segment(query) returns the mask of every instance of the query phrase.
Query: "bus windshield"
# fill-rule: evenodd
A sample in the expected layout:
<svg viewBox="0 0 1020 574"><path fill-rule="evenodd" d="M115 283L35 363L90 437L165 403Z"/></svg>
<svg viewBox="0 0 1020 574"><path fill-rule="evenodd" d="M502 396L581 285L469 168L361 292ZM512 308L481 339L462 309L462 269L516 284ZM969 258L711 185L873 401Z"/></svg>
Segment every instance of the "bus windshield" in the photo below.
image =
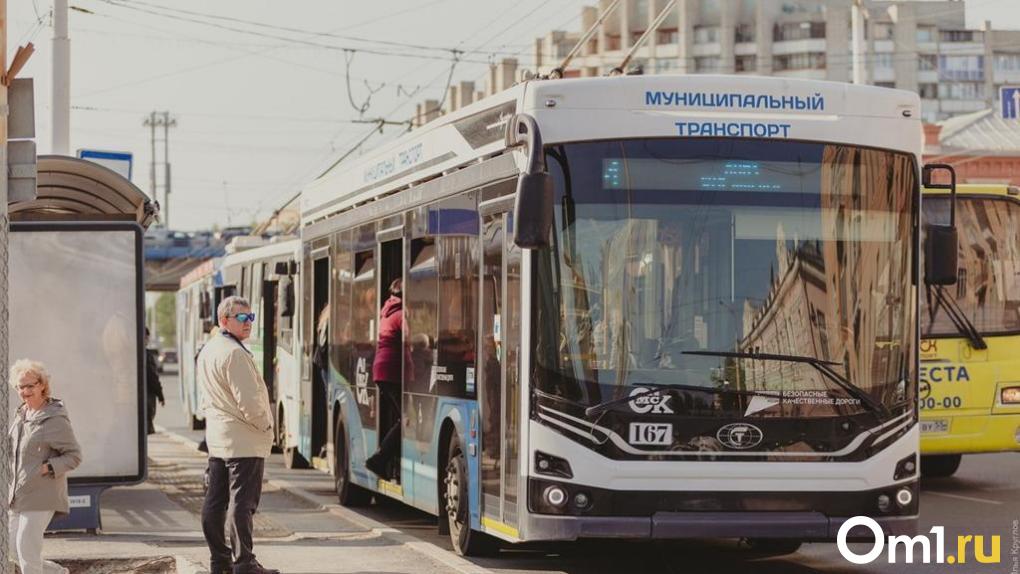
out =
<svg viewBox="0 0 1020 574"><path fill-rule="evenodd" d="M973 325L978 333L986 335L1020 333L1020 202L1006 197L983 197L965 196L959 198L957 208L957 223L959 236L958 279L956 284L943 289L943 295L953 299ZM937 307L935 299L921 294L921 336L962 336L945 310ZM949 221L949 201L947 197L926 196L924 200L925 220L931 223L943 223Z"/></svg>
<svg viewBox="0 0 1020 574"><path fill-rule="evenodd" d="M901 404L909 398L914 308L913 210L917 191L914 159L907 154L835 144L705 138L628 140L567 144L547 148L547 163L557 188L552 246L535 257L534 378L538 390L585 403L598 402L613 386L696 386L717 395L729 391L780 393L793 400L778 415L823 416L848 410L834 404L857 404L861 413L868 407L852 397L860 389L882 406ZM848 393L811 365L811 359L829 365L855 392ZM806 360L762 360L765 354L801 357Z"/></svg>

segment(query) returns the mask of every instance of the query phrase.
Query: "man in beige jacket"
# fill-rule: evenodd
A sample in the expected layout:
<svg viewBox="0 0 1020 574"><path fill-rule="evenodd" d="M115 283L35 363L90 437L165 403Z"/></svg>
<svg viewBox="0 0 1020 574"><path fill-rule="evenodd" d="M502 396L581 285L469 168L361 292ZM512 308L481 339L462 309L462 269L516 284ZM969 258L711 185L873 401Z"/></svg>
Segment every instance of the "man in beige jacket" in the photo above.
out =
<svg viewBox="0 0 1020 574"><path fill-rule="evenodd" d="M255 316L245 298L233 296L222 300L217 310L220 333L211 338L199 354L197 365L197 377L204 390L204 409L209 457L207 473L207 490L202 515L203 531L211 553L211 574L279 574L279 571L262 567L253 554L253 517L260 500L265 460L272 448L273 422L267 388L244 342L249 336ZM223 524L229 519L231 545L227 547Z"/></svg>

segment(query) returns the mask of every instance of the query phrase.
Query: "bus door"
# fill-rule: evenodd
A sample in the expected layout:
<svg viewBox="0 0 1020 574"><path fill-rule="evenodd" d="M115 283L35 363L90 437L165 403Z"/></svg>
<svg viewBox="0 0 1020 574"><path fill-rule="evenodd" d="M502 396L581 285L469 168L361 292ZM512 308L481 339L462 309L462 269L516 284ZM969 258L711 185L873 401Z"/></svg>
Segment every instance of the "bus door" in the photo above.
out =
<svg viewBox="0 0 1020 574"><path fill-rule="evenodd" d="M325 468L325 450L327 439L328 400L327 395L330 374L329 357L330 303L329 298L330 272L330 261L325 251L313 254L312 276L310 280L312 284L312 306L313 328L311 344L311 448L310 453L313 466Z"/></svg>
<svg viewBox="0 0 1020 574"><path fill-rule="evenodd" d="M520 332L521 251L512 242L513 219L512 200L501 199L487 209L483 203L480 210L482 219L481 232L483 255L480 287L481 319L479 372L480 380L479 402L482 437L481 459L482 525L514 538L518 536L518 487L520 440L519 360Z"/></svg>
<svg viewBox="0 0 1020 574"><path fill-rule="evenodd" d="M257 320L261 321L261 327L263 346L263 360L262 369L263 377L267 387L274 415L276 411L275 406L278 402L276 362L278 340L277 333L277 313L278 281L269 279L263 280L261 292L262 303Z"/></svg>
<svg viewBox="0 0 1020 574"><path fill-rule="evenodd" d="M400 348L385 356L396 363L393 368L396 372L392 375L397 381L385 381L379 389L378 414L379 427L377 447L381 448L384 439L391 428L395 428L397 433L396 454L389 462L391 466L388 473L393 482L402 483L403 489L389 491L401 495L410 489L411 472L404 474L402 459L404 397L403 375L405 367L403 363L403 343ZM403 238L403 225L380 230L377 234L379 244L378 307L376 313L377 345L381 340L379 334L383 332L384 319L381 314L390 296L390 287L397 278L403 280L405 246ZM406 321L406 307L402 304L402 316ZM406 325L401 324L401 329L405 330ZM401 292L402 300L405 295Z"/></svg>

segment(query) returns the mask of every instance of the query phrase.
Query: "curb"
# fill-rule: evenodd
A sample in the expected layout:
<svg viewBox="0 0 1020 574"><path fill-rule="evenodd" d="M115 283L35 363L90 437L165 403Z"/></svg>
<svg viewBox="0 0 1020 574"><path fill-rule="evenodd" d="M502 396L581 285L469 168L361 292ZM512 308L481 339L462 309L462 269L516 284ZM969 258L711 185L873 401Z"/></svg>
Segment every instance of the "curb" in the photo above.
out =
<svg viewBox="0 0 1020 574"><path fill-rule="evenodd" d="M451 552L419 539L398 529L375 520L338 504L330 502L324 497L313 493L285 479L267 478L266 483L304 500L362 528L417 552L461 574L494 574L491 570L475 564ZM164 434L176 442L192 448L197 449L199 442L158 425L154 425L156 431ZM183 557L178 557L186 562L191 569L178 569L189 574L204 574L206 569L200 567L196 570L193 562Z"/></svg>

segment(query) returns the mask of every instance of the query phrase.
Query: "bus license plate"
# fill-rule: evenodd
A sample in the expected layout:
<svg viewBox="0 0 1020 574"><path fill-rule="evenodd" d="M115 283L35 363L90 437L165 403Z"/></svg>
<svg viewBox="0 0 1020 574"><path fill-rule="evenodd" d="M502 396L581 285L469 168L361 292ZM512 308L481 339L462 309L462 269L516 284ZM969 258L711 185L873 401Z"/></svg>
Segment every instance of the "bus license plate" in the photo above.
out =
<svg viewBox="0 0 1020 574"><path fill-rule="evenodd" d="M922 434L926 434L949 433L949 421L946 419L922 421L920 430Z"/></svg>
<svg viewBox="0 0 1020 574"><path fill-rule="evenodd" d="M633 445L650 445L669 446L673 440L672 423L630 423L630 438L629 443Z"/></svg>

